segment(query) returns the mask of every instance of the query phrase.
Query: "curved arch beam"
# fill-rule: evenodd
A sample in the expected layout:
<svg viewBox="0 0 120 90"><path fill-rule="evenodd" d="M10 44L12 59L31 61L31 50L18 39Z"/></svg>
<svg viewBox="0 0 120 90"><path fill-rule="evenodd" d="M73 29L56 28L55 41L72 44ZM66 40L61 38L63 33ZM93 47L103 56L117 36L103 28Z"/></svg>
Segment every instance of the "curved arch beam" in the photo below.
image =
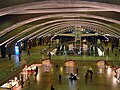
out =
<svg viewBox="0 0 120 90"><path fill-rule="evenodd" d="M13 40L15 37L21 36L25 31L29 31L42 25L41 24L32 27L32 28L26 29L25 31L22 32L17 35L13 36L12 38L9 39L9 40L6 40L4 43L8 42L8 41ZM71 19L69 20L69 19L66 19L64 20L64 19L63 20L58 20L58 21L71 21L71 20L75 20L75 19ZM39 32L39 31L36 31L35 33ZM49 22L49 23L52 23L53 21L52 22ZM48 24L48 22L46 23L45 24ZM79 19L76 19L79 20ZM57 21L57 20L54 20ZM81 20L81 19L80 19ZM44 25L44 24L43 24ZM112 30L111 31L112 31ZM34 33L33 34L34 34Z"/></svg>
<svg viewBox="0 0 120 90"><path fill-rule="evenodd" d="M81 7L79 6L85 7L100 8L106 10L104 9L109 10L117 12L120 12L119 7L120 9L120 6L118 5L107 4L98 2L94 2L84 1L68 0L66 1L62 0L61 2L61 0L59 1L55 0L57 1L54 0L54 2L50 0L51 1L48 0L47 1L35 2L23 4L9 7L1 9L0 10L1 13L0 14L1 16L14 13L15 12L21 12L27 9L30 9L43 8L41 9L46 8L56 8L60 7L58 8L63 7L63 8L66 7Z"/></svg>
<svg viewBox="0 0 120 90"><path fill-rule="evenodd" d="M29 24L28 23L42 19L49 18L58 17L60 17L65 16L63 18L67 17L71 18L72 17L78 17L79 16L80 17L93 18L102 20L111 22L117 24L119 24L120 26L120 21L108 18L98 16L86 14L71 14L73 15L67 14L56 14L52 15L48 15L40 17L32 18L18 23L7 28L0 32L0 37L5 34L13 30L14 29L19 27L25 24Z"/></svg>
<svg viewBox="0 0 120 90"><path fill-rule="evenodd" d="M96 23L100 24L113 29L112 31L114 32L114 29L118 31L119 31L119 29L114 27L107 24L102 23L97 21L84 19L58 19L60 20L55 20L46 22L38 25L36 25L32 27L27 29L20 33L18 34L24 34L25 32L29 32L31 30L44 25L48 24L57 23L63 21L72 21L70 20L74 21L73 20L79 21L77 20L85 21L93 23L93 22Z"/></svg>
<svg viewBox="0 0 120 90"><path fill-rule="evenodd" d="M65 24L63 23L61 24L61 23L60 24L53 24L53 25L51 25L49 27L45 27L49 29L46 31L46 33L52 30L51 29L58 29L60 27L64 26L62 24ZM100 28L104 28L105 29L106 28L106 32L104 30L101 30L102 32L108 33L113 35L114 32L111 31L112 29L106 27L98 24L92 23L92 24L94 24L99 26L101 26ZM75 21L73 20L70 21L68 20L67 22L68 22L68 24L72 26L72 24L75 24L75 23L78 24L80 22L79 19ZM35 38L40 35L35 35L32 38ZM81 21L81 22L84 22L84 21ZM42 28L42 29L45 29L45 28ZM90 21L89 23L91 23ZM71 23L71 22L73 22ZM60 26L59 26L60 25ZM109 31L110 30L110 31ZM118 35L117 36L118 36Z"/></svg>
<svg viewBox="0 0 120 90"><path fill-rule="evenodd" d="M59 31L59 29L60 28L56 29L57 27L55 27L54 29L56 30L53 31L50 29L45 32L45 34L49 34L49 32L53 32L51 34L54 32ZM88 26L93 26L92 27L94 26L96 29L97 28L101 31L106 30L108 29L104 28L103 30L100 29L103 28L103 27L98 26L100 27L96 26L96 28L95 26L95 24L91 25L90 25ZM81 24L83 25L87 27L87 26L89 25L87 24L85 25L86 24ZM113 35L115 34L111 32L109 34ZM62 27L64 26L62 25L58 26L58 27ZM109 33L107 31L103 33ZM37 36L39 36L38 34ZM36 38L35 36L34 38ZM65 27L66 27L66 26L65 25ZM95 29L93 29L93 30L94 30ZM42 32L42 34L43 34L43 33ZM41 35L41 34L40 33L40 35ZM118 35L117 34L117 36L118 36ZM33 37L32 36L32 38L33 38Z"/></svg>
<svg viewBox="0 0 120 90"><path fill-rule="evenodd" d="M79 23L78 25L78 22L75 23L75 22L72 23L68 21L68 22L66 22L68 24L68 26L73 25L75 26L77 25L77 26L84 25L84 26L87 25L88 26L89 25L89 26L94 26L95 27L96 26L96 28L102 29L101 28L107 29L106 30L110 28L107 28L99 25L97 24L94 24L92 23L92 25L89 25L89 23L88 22L85 22L85 24L82 22L82 24ZM45 33L45 34L48 34L49 32L55 32L55 31L58 31L58 29L55 30L54 31L50 30L50 29L52 29L51 27L49 30L48 29L47 30L44 30L45 28L43 29L43 31L41 29L33 33L32 33L33 36L35 33L39 31L39 32L42 31L42 32L40 33L40 35ZM8 44L14 41L14 40L20 36L16 35L16 36L14 36L14 38L11 38L11 40L9 40L10 42ZM56 27L53 28L63 27L64 26L63 24L65 24L64 22L63 24L60 23L61 25L57 25L57 26L55 25ZM27 36L27 39L29 36ZM107 30L106 33L107 33ZM74 25L75 24L75 25ZM66 27L66 26L65 26ZM101 30L102 31L102 30ZM31 35L31 34L30 34ZM113 35L113 34L112 34Z"/></svg>

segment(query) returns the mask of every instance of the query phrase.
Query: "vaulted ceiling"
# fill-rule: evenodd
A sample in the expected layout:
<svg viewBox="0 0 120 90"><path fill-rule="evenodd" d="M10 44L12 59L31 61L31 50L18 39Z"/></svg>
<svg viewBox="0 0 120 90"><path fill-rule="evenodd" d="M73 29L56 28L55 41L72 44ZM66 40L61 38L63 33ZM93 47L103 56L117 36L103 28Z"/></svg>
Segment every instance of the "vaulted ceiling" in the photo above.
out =
<svg viewBox="0 0 120 90"><path fill-rule="evenodd" d="M4 44L10 44L14 42L21 41L23 41L27 39L31 39L43 37L49 35L53 35L61 33L72 28L80 27L81 28L88 28L98 33L103 34L107 34L120 38L120 6L120 2L117 3L118 0L115 2L111 2L115 0L108 1L110 2L105 2L107 0L104 0L104 4L101 0L53 0L11 0L7 2L7 0L1 0L0 3L0 46Z"/></svg>

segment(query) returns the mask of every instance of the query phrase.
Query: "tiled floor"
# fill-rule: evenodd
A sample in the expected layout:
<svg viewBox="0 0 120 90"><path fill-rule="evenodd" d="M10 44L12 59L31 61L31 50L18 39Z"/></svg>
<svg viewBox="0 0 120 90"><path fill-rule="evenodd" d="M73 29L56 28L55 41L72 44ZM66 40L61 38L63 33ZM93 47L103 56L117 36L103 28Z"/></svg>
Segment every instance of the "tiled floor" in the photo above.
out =
<svg viewBox="0 0 120 90"><path fill-rule="evenodd" d="M53 87L54 85L55 90L120 90L120 84L116 82L116 80L114 76L114 72L111 70L106 69L104 73L98 74L98 67L97 67L95 62L77 62L75 67L65 67L65 62L63 61L57 61L59 64L57 68L56 65L56 61L53 61L52 60L52 64L53 66L49 69L48 67L50 66L44 66L46 65L39 66L39 71L37 76L36 78L34 74L30 76L30 85L26 82L23 88L17 89L20 90L51 90L50 88L53 83ZM91 67L92 67L94 72L93 76L93 80L91 82L90 75L89 75L86 83L85 80L85 72ZM79 73L77 77L79 79L75 80L70 80L69 78L70 72L75 73L76 69L77 67L79 71ZM59 79L59 74L63 75L62 76L62 79L60 84L58 77Z"/></svg>

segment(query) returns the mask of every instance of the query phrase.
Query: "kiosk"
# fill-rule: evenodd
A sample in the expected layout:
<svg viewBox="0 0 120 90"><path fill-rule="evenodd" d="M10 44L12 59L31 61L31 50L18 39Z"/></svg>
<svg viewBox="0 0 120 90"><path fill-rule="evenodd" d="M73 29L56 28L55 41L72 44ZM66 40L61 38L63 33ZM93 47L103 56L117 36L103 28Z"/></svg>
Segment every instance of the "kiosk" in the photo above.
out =
<svg viewBox="0 0 120 90"><path fill-rule="evenodd" d="M105 67L105 61L104 60L100 60L98 61L97 62L98 71L99 75L100 73L104 73Z"/></svg>
<svg viewBox="0 0 120 90"><path fill-rule="evenodd" d="M66 73L74 73L74 70L76 65L74 60L67 60L65 63L66 70L65 68Z"/></svg>
<svg viewBox="0 0 120 90"><path fill-rule="evenodd" d="M42 71L45 72L50 72L52 65L50 60L48 59L46 59L42 61Z"/></svg>
<svg viewBox="0 0 120 90"><path fill-rule="evenodd" d="M6 89L14 90L20 86L19 81L17 77L13 77L15 78L9 80L4 84L1 86L1 88Z"/></svg>

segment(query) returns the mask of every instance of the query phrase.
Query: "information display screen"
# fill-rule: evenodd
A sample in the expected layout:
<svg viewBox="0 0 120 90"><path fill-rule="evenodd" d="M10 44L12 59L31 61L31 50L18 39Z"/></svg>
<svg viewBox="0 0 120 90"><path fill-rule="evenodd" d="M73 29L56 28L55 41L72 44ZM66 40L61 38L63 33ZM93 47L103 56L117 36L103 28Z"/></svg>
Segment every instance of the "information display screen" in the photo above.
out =
<svg viewBox="0 0 120 90"><path fill-rule="evenodd" d="M17 46L15 46L15 54L18 55L19 55L19 47Z"/></svg>

